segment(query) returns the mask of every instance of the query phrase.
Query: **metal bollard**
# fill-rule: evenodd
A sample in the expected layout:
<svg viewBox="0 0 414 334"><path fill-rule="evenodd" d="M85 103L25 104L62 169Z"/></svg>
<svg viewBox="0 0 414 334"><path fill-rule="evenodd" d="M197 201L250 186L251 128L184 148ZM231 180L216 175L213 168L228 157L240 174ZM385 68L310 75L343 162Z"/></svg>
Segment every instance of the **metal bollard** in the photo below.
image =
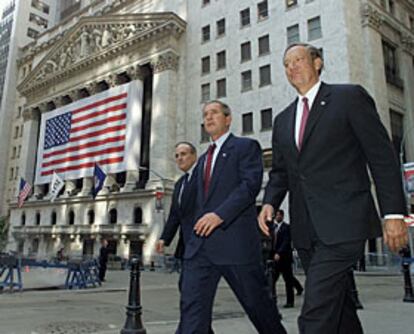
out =
<svg viewBox="0 0 414 334"><path fill-rule="evenodd" d="M403 258L402 261L402 270L404 277L404 281L405 295L403 299L404 302L414 302L413 286L412 285L410 270L410 262L411 262L409 258Z"/></svg>
<svg viewBox="0 0 414 334"><path fill-rule="evenodd" d="M126 319L124 327L119 334L146 334L146 330L143 326L141 318L142 310L140 299L140 281L139 260L136 256L131 259L130 289L129 290L128 306L126 306Z"/></svg>

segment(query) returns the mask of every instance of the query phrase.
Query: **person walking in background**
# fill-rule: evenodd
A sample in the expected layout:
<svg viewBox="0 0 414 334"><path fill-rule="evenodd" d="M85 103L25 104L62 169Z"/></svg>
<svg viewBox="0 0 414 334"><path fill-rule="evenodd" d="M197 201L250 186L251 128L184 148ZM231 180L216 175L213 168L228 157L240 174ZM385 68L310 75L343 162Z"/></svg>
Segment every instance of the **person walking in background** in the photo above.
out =
<svg viewBox="0 0 414 334"><path fill-rule="evenodd" d="M235 137L229 130L232 119L230 108L225 103L215 100L205 104L203 108L204 129L210 136L212 141L206 153L201 156L195 169L197 180L196 213L194 223L189 225L194 231L189 237L184 234L185 246L180 310L181 316L177 334L207 333L212 317L213 302L219 281L223 276L236 296L258 332L262 334L281 334L286 332L280 320L276 306L272 302L261 261L260 235L256 223L256 199L261 187L263 174L262 151L258 142L248 138Z"/></svg>
<svg viewBox="0 0 414 334"><path fill-rule="evenodd" d="M183 235L182 231L182 227L190 226L193 222L194 216L195 192L196 178L193 172L195 164L197 160L197 154L196 149L191 143L182 141L176 144L175 155L175 159L177 166L184 174L176 183L174 189L171 206L168 218L160 238L156 244L156 251L160 254L164 254L165 246L169 246L178 230L179 232L179 238L175 252L175 257L178 261L182 261L185 247ZM179 291L181 291L182 279L182 273L180 273L179 284ZM211 324L208 334L214 334Z"/></svg>
<svg viewBox="0 0 414 334"><path fill-rule="evenodd" d="M108 242L106 239L101 239L101 247L99 253L99 278L101 282L104 282L107 268L108 256L109 255Z"/></svg>
<svg viewBox="0 0 414 334"><path fill-rule="evenodd" d="M280 209L276 211L276 213L273 225L270 231L272 242L272 247L270 255L271 260L273 260L273 280L271 288L273 289L273 295L276 296L276 284L281 273L285 283L286 297L286 304L282 307L286 308L290 308L294 307L294 292L295 284L298 295L302 294L303 288L298 280L294 277L292 265L293 261L292 247L291 242L290 227L284 220L284 211Z"/></svg>
<svg viewBox="0 0 414 334"><path fill-rule="evenodd" d="M297 90L298 97L274 119L272 145L272 166L265 192L262 209L258 219L260 227L265 234L270 232L265 222L273 219L274 211L279 208L288 191L289 193L290 222L293 245L297 250L306 274L304 303L298 321L300 334L341 333L359 334L363 332L350 292L349 270L362 255L366 240L381 236L381 225L371 193L371 182L368 173L368 166L376 188L376 193L381 214L384 218L383 231L384 241L393 252L407 244L407 230L403 219L406 209L400 170L392 144L376 110L374 101L361 85L331 85L321 82L320 77L323 67L323 59L319 49L308 44L299 43L291 45L285 50L283 61L288 82Z"/></svg>

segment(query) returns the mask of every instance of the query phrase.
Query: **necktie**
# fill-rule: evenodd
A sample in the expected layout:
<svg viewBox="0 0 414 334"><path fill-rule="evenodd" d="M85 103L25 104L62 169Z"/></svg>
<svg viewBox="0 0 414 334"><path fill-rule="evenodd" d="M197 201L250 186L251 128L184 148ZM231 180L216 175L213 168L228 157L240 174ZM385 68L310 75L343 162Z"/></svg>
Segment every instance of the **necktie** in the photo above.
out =
<svg viewBox="0 0 414 334"><path fill-rule="evenodd" d="M274 227L273 236L273 249L277 248L276 247L277 240L277 236L280 225L278 224L277 223Z"/></svg>
<svg viewBox="0 0 414 334"><path fill-rule="evenodd" d="M206 164L204 172L204 193L205 197L207 196L210 183L211 175L212 163L214 151L216 147L216 146L214 143L210 145L208 150Z"/></svg>
<svg viewBox="0 0 414 334"><path fill-rule="evenodd" d="M184 193L186 185L187 185L188 181L189 174L187 173L186 172L180 188L180 194L179 192L178 202L181 207L183 193Z"/></svg>
<svg viewBox="0 0 414 334"><path fill-rule="evenodd" d="M305 130L307 121L308 120L309 112L308 98L304 97L302 98L303 106L303 111L300 125L298 141L297 146L299 150L301 149L304 135Z"/></svg>

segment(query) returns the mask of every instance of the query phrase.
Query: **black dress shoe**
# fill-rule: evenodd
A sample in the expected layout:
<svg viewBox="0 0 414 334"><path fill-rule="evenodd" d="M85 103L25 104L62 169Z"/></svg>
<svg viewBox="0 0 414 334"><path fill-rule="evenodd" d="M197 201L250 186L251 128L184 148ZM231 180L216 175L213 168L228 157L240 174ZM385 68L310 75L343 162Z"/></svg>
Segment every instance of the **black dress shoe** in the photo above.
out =
<svg viewBox="0 0 414 334"><path fill-rule="evenodd" d="M285 303L287 304L283 305L283 308L293 308L294 306L294 304L292 303Z"/></svg>
<svg viewBox="0 0 414 334"><path fill-rule="evenodd" d="M302 294L304 289L303 288L299 290L298 289L296 295L299 296L303 295Z"/></svg>

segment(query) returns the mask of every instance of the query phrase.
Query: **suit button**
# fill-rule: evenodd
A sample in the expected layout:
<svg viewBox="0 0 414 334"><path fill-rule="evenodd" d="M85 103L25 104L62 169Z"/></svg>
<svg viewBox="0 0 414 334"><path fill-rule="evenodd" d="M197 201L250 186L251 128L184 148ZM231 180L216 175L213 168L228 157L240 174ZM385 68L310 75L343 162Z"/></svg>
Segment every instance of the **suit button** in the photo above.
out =
<svg viewBox="0 0 414 334"><path fill-rule="evenodd" d="M302 181L305 181L306 179L306 177L302 174L299 175L299 176Z"/></svg>

